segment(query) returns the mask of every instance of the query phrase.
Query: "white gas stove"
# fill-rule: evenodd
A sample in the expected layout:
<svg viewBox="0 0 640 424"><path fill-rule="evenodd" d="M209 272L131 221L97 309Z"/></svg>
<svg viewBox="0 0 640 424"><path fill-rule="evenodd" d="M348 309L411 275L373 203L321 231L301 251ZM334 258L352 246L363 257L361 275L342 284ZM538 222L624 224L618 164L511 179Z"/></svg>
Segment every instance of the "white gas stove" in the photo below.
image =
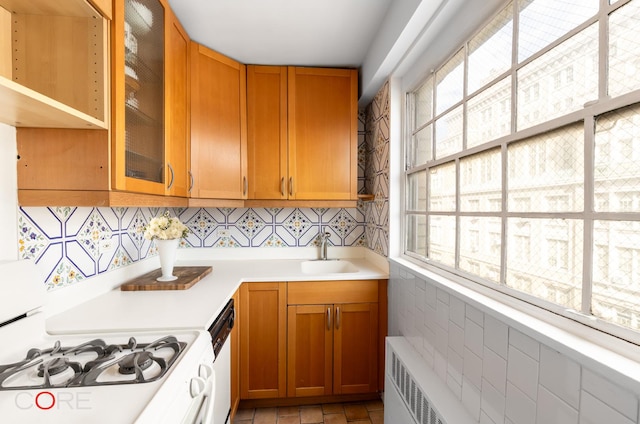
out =
<svg viewBox="0 0 640 424"><path fill-rule="evenodd" d="M214 353L209 332L202 330L187 330L164 332L128 332L58 336L54 337L46 335L42 307L45 287L39 287L35 265L27 261L0 262L0 337L4 346L0 351L0 414L2 422L31 423L213 423L213 395L215 390Z"/></svg>

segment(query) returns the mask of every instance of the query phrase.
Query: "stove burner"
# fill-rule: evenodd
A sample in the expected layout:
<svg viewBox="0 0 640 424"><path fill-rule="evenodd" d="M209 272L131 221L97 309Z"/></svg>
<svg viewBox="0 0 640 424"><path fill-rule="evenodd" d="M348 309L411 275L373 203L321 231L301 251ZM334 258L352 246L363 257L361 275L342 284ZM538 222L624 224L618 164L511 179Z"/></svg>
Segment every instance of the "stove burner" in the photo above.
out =
<svg viewBox="0 0 640 424"><path fill-rule="evenodd" d="M70 364L68 359L64 358L56 358L52 360L45 363L41 363L38 367L38 371L37 375L40 377L44 376L46 371L51 376L59 374L70 368Z"/></svg>
<svg viewBox="0 0 640 424"><path fill-rule="evenodd" d="M122 359L118 362L119 368L119 373L127 375L136 373L136 368L139 368L140 370L144 370L150 367L153 363L153 356L148 352L144 351L142 352L129 354Z"/></svg>
<svg viewBox="0 0 640 424"><path fill-rule="evenodd" d="M108 344L101 339L96 339L71 347L62 347L60 341L56 341L52 347L43 349L35 348L29 349L24 359L15 363L0 364L0 391L40 388L73 387L141 383L156 381L162 377L186 348L187 343L179 341L173 336L165 336L149 343L139 343L133 336L124 344ZM42 378L40 382L31 383L25 379L23 384L12 383L30 371L35 376ZM111 380L115 374L136 376L125 380L115 378ZM143 371L155 365L156 363L158 372L150 370L144 375ZM70 369L74 374L66 376Z"/></svg>

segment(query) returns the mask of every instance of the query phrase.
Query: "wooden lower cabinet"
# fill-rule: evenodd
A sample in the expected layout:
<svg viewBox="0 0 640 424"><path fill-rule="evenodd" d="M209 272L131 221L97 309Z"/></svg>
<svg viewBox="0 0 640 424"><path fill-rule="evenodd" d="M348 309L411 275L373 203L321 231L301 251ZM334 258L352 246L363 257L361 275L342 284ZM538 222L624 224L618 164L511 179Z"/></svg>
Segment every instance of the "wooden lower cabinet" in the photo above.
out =
<svg viewBox="0 0 640 424"><path fill-rule="evenodd" d="M288 305L288 396L292 397L371 393L376 392L378 384L378 305L374 303L356 303L352 304L318 305Z"/></svg>
<svg viewBox="0 0 640 424"><path fill-rule="evenodd" d="M378 390L379 350L379 313L378 300L379 282L375 280L294 282L288 285L288 323L287 396L292 397L373 393Z"/></svg>
<svg viewBox="0 0 640 424"><path fill-rule="evenodd" d="M334 349L333 354L334 359L333 386L333 394L345 394L370 393L378 391L378 303L361 303L359 304L349 304L335 305Z"/></svg>
<svg viewBox="0 0 640 424"><path fill-rule="evenodd" d="M332 305L289 305L288 310L288 384L287 394L289 397L330 395L332 390L333 361L332 357L333 347L333 330L329 322L332 309Z"/></svg>
<svg viewBox="0 0 640 424"><path fill-rule="evenodd" d="M259 282L257 283L243 283L240 290L240 395L242 399L282 398L286 396L286 282Z"/></svg>
<svg viewBox="0 0 640 424"><path fill-rule="evenodd" d="M327 399L336 396L365 396L378 393L383 387L384 338L386 334L386 280L354 280L350 281L265 282L243 283L239 290L238 323L239 331L240 399L253 405L263 401L272 406L288 398L285 403L305 402L305 398L314 399ZM232 400L234 391L232 383Z"/></svg>

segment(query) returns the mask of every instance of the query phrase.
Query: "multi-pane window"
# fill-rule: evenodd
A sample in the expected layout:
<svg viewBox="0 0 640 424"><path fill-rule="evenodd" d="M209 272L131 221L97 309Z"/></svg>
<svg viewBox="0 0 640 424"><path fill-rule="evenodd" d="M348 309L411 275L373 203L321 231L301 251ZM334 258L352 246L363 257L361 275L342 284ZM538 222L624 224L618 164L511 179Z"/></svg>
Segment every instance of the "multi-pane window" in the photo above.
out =
<svg viewBox="0 0 640 424"><path fill-rule="evenodd" d="M571 309L580 313L571 317L639 343L640 319L640 0L621 0L606 2L598 0L513 0L416 88L407 94L406 185L404 220L406 255L562 314Z"/></svg>

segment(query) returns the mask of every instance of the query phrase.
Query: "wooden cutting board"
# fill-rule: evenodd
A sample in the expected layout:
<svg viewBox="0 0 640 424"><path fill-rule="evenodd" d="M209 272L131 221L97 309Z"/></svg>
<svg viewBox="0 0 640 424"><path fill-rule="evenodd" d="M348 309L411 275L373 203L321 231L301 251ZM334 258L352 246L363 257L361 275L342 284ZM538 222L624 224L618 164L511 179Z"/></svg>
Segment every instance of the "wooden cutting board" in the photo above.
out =
<svg viewBox="0 0 640 424"><path fill-rule="evenodd" d="M194 266L190 267L175 267L172 274L178 277L176 280L163 282L155 280L162 275L161 269L155 270L122 284L120 287L122 291L176 290L184 290L193 286L205 276L209 274L212 270L211 266Z"/></svg>

